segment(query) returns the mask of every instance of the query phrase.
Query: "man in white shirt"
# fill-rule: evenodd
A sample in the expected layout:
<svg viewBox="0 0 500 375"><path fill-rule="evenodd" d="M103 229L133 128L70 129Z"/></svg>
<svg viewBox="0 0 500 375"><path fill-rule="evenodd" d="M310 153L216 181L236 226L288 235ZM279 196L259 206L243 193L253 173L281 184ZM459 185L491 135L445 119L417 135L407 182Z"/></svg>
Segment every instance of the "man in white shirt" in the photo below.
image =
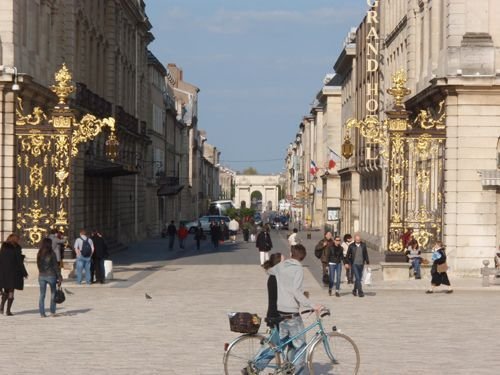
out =
<svg viewBox="0 0 500 375"><path fill-rule="evenodd" d="M299 239L297 237L298 233L298 229L294 227L293 232L288 238L288 241L291 249L295 246L300 243Z"/></svg>
<svg viewBox="0 0 500 375"><path fill-rule="evenodd" d="M86 284L89 285L91 284L91 263L92 255L94 251L94 245L91 239L87 237L85 229L80 229L80 236L75 241L74 245L74 249L76 253L76 269L77 283L81 285L82 277L82 272L85 268L85 274Z"/></svg>
<svg viewBox="0 0 500 375"><path fill-rule="evenodd" d="M233 218L234 219L231 219L228 225L228 227L230 234L230 238L233 244L236 240L236 236L239 229L239 225L238 221Z"/></svg>

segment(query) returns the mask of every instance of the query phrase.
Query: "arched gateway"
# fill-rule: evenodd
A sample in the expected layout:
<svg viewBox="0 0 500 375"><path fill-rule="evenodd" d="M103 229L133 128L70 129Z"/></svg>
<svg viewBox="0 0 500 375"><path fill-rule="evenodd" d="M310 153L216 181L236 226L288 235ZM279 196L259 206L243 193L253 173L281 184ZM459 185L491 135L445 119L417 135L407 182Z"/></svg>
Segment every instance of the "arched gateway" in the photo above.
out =
<svg viewBox="0 0 500 375"><path fill-rule="evenodd" d="M240 207L243 200L246 204L248 208L252 202L252 197L261 194L261 201L259 205L263 210L270 208L274 210L278 207L279 195L279 175L237 175L235 178L235 206Z"/></svg>

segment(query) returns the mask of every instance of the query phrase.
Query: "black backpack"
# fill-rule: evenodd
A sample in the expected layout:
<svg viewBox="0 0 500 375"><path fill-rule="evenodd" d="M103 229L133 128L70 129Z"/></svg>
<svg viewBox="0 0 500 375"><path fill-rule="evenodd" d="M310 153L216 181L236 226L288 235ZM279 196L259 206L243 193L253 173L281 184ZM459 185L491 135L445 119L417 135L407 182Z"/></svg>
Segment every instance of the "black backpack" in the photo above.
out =
<svg viewBox="0 0 500 375"><path fill-rule="evenodd" d="M81 253L82 257L90 257L92 254L92 249L88 237L85 241L84 239L80 237L81 238L83 243L82 246Z"/></svg>

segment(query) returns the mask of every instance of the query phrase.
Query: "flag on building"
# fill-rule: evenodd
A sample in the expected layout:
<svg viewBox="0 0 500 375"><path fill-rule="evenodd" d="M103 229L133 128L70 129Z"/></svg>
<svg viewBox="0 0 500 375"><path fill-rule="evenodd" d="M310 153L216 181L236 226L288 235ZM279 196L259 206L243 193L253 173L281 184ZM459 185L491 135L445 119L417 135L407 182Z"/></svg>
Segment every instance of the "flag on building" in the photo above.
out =
<svg viewBox="0 0 500 375"><path fill-rule="evenodd" d="M311 159L310 170L310 174L314 176L318 171L319 169L316 165L314 161L312 160Z"/></svg>
<svg viewBox="0 0 500 375"><path fill-rule="evenodd" d="M329 153L329 159L328 168L330 169L334 169L336 165L340 162L341 158L340 157L335 151L328 147Z"/></svg>

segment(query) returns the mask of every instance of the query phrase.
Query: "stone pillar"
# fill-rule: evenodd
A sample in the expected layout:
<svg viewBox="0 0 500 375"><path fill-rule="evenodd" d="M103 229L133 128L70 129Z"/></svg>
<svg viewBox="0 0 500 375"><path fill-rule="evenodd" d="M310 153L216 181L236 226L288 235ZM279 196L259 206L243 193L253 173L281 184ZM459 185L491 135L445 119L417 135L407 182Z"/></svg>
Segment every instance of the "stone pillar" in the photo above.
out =
<svg viewBox="0 0 500 375"><path fill-rule="evenodd" d="M14 128L15 120L14 110L15 106L15 93L11 91L10 81L7 85L0 83L0 102L4 106L0 112L0 240L4 241L9 234L16 231L15 224L15 132Z"/></svg>
<svg viewBox="0 0 500 375"><path fill-rule="evenodd" d="M497 191L482 188L478 169L496 169L497 143L500 131L497 125L498 120L494 103L498 103L500 92L491 89L487 91L457 91L449 94L446 104L447 122L447 135L445 159L445 186L444 239L452 271L462 275L478 275L484 259L492 259L497 243Z"/></svg>

